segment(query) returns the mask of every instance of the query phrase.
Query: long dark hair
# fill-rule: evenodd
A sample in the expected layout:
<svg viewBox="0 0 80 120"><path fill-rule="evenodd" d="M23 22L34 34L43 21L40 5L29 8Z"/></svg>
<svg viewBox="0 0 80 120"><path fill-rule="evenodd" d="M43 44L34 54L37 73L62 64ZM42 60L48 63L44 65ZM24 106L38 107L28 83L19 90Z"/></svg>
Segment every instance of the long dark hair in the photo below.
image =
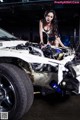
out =
<svg viewBox="0 0 80 120"><path fill-rule="evenodd" d="M52 19L51 23L53 27L53 30L52 28L54 35L58 35L57 36L59 35L58 30L58 23L56 14L54 10L47 10L47 12L46 10L44 14L43 25L44 25L46 21L45 22L45 18L48 14L48 13L52 12L54 16L53 21Z"/></svg>

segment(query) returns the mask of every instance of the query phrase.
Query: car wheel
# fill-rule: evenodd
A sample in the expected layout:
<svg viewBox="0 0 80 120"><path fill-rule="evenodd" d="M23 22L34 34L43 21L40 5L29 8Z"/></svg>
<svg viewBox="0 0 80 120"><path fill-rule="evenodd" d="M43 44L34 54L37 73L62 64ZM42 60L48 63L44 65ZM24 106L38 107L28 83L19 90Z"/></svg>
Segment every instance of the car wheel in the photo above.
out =
<svg viewBox="0 0 80 120"><path fill-rule="evenodd" d="M9 119L13 120L11 119L17 120L21 118L24 114L24 113L28 111L32 104L33 100L33 87L29 78L24 71L14 65L9 64L5 63L1 63L0 66L0 113L3 112L7 112L8 114Z"/></svg>

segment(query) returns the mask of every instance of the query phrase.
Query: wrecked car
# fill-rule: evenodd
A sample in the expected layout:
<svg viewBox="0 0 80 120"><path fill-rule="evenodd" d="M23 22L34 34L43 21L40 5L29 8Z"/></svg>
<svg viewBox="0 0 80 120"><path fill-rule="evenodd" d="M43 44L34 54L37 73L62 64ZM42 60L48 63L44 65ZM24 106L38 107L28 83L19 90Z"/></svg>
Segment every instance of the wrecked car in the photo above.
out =
<svg viewBox="0 0 80 120"><path fill-rule="evenodd" d="M21 118L30 108L33 102L34 96L34 89L33 91L34 86L40 86L41 90L43 87L44 89L45 94L50 91L53 91L58 93L62 95L63 96L69 94L71 95L71 93L78 94L80 93L80 83L79 85L80 79L80 61L74 49L69 48L67 49L59 48L55 48L55 46L45 45L45 47L41 48L41 45L37 43L32 43L28 41L19 40L15 37L2 29L0 29L0 112L7 112L8 114L9 119L13 119L17 120Z"/></svg>

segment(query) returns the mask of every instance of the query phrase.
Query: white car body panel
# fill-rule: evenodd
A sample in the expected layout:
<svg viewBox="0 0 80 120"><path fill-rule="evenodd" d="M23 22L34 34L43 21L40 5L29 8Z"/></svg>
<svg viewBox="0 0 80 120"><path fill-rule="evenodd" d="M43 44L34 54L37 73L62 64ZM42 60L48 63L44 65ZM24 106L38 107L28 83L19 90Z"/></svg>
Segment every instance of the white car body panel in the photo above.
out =
<svg viewBox="0 0 80 120"><path fill-rule="evenodd" d="M72 60L74 58L74 54L70 56L65 57L62 61L61 59L61 61L48 58L45 57L45 58L41 56L42 57L38 56L36 58L36 55L33 55L28 52L30 51L24 50L20 50L6 49L1 49L0 52L0 57L13 57L23 59L23 60L28 62L31 63L38 63L49 64L53 66L55 66L59 64L64 65L68 62Z"/></svg>
<svg viewBox="0 0 80 120"><path fill-rule="evenodd" d="M11 47L16 46L19 44L25 44L27 42L22 40L17 40L5 41L0 40L0 49L6 47L10 47L13 46Z"/></svg>

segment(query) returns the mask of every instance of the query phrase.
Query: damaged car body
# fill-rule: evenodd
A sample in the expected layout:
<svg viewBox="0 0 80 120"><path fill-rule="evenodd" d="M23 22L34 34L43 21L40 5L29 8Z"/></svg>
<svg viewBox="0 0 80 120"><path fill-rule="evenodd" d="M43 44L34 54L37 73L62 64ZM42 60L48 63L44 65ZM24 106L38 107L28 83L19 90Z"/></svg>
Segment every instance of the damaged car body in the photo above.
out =
<svg viewBox="0 0 80 120"><path fill-rule="evenodd" d="M45 92L47 93L49 90L53 92L54 91L62 95L62 96L73 93L78 95L80 92L80 61L78 57L78 53L77 51L77 55L75 50L70 48L65 49L61 48L56 48L55 46L45 45L45 47L41 48L41 45L37 43L33 43L28 41L19 40L15 37L12 35L1 29L0 30L0 78L0 112L8 112L9 118L12 119L18 120L19 119L29 110L33 102L34 95L33 94L33 87L35 86L39 86L42 88L48 89ZM61 51L61 53L57 52L60 51Z"/></svg>
<svg viewBox="0 0 80 120"><path fill-rule="evenodd" d="M34 23L37 22L37 24L40 17L39 14L41 15L44 11L45 10L49 8L56 9L58 13L60 16L59 22L62 19L63 24L61 22L61 29L63 25L63 32L64 34L64 25L65 23L67 27L68 26L72 25L71 29L74 35L70 37L74 37L74 43L76 40L77 33L77 29L74 25L74 29L73 26L72 20L74 19L74 23L78 24L79 21L79 43L80 41L80 20L76 23L76 18L80 17L79 16L79 10L78 6L75 5L75 10L73 10L74 5L73 4L72 7L68 5L56 5L55 6L53 0L11 0L13 1L7 0L1 0L0 3L0 10L1 8L0 15L0 24L5 23L4 26L12 19L17 18L14 20L19 22L17 22L18 24L21 19L21 25L23 21L25 27L26 22L24 21L29 21L29 37L29 41L25 41L16 37L0 28L0 113L6 112L8 114L8 118L12 120L18 120L22 118L24 114L28 112L31 107L32 104L34 99L34 93L35 87L39 87L38 91L43 95L45 95L53 93L58 94L63 97L68 95L71 96L72 94L76 95L80 95L80 47L74 44L75 45L72 44L73 47L67 48L65 49L61 47L57 48L57 47L46 44L45 44L43 48L42 48L41 44L37 43L35 43L36 39L32 39L34 37L33 36L38 40L36 35L32 35L37 33L35 31L37 25ZM67 25L65 21L66 17L68 21L68 24L71 17L71 23ZM71 8L73 12L66 11L67 6L68 6L69 10L71 11ZM28 13L27 19L23 20L25 15ZM63 12L58 11L58 7L59 8L63 11ZM74 47L77 46L77 51ZM23 13L25 13L21 16L19 15ZM64 10L60 8L63 8L64 6ZM70 29L69 32L71 32Z"/></svg>

